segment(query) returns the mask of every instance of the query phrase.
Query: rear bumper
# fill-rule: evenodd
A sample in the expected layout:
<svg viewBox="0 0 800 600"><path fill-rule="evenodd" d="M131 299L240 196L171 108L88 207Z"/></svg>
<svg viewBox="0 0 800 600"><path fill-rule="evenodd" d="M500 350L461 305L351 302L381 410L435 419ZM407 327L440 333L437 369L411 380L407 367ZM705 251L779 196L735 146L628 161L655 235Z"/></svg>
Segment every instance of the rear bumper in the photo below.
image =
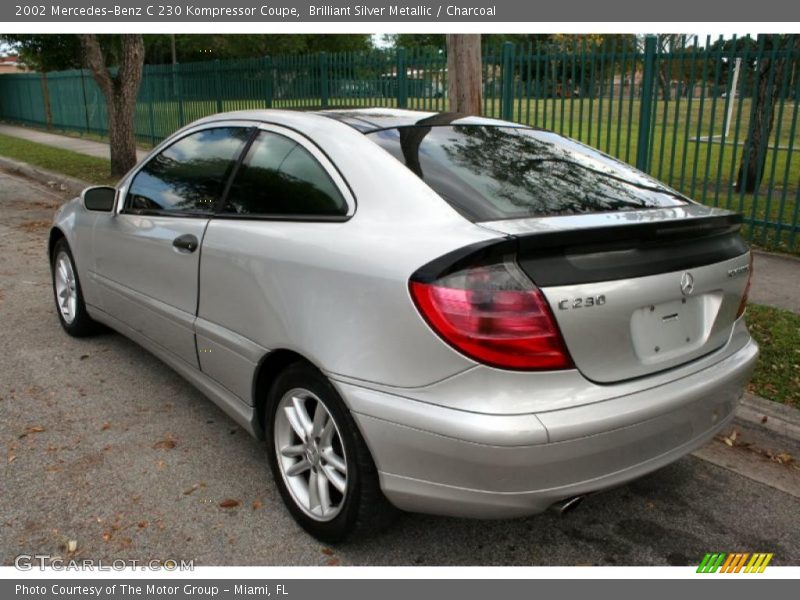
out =
<svg viewBox="0 0 800 600"><path fill-rule="evenodd" d="M411 511L483 518L503 518L536 513L565 498L616 486L667 465L704 444L731 421L743 389L753 371L759 349L752 340L735 353L702 371L630 394L575 407L530 414L494 415L456 410L342 382L334 382L347 401L377 465L384 493L398 508Z"/></svg>

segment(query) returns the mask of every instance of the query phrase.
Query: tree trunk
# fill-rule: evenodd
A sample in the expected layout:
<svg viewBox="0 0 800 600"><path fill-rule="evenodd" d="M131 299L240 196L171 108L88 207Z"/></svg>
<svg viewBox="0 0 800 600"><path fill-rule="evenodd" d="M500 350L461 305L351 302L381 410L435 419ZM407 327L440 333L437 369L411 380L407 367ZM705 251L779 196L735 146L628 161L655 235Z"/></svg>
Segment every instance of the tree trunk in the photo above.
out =
<svg viewBox="0 0 800 600"><path fill-rule="evenodd" d="M765 58L759 61L757 74L758 80L757 94L754 99L753 118L748 129L748 133L736 181L736 189L748 193L754 193L760 183L766 162L767 148L773 125L776 105L785 68L787 62L785 57L779 57L774 61L770 58ZM785 49L800 50L800 35L793 35L793 43L785 45Z"/></svg>
<svg viewBox="0 0 800 600"><path fill-rule="evenodd" d="M137 163L134 127L135 105L143 73L144 51L143 37L139 34L121 34L121 52L119 68L116 76L112 77L106 65L106 61L96 35L91 34L80 35L85 56L85 60L106 99L109 129L111 172L113 176L122 176Z"/></svg>
<svg viewBox="0 0 800 600"><path fill-rule="evenodd" d="M122 176L134 166L137 162L134 123L135 106L136 94L131 97L120 89L119 93L115 90L115 99L113 103L109 103L108 117L109 129L109 141L111 149L111 171L113 176Z"/></svg>
<svg viewBox="0 0 800 600"><path fill-rule="evenodd" d="M480 115L482 106L482 79L481 38L480 34L447 34L448 67L448 86L450 106L451 111L465 114Z"/></svg>
<svg viewBox="0 0 800 600"><path fill-rule="evenodd" d="M47 73L45 70L41 75L41 86L44 108L46 124L47 129L52 129L52 112L49 94L49 89Z"/></svg>
<svg viewBox="0 0 800 600"><path fill-rule="evenodd" d="M661 92L662 100L668 102L671 98L671 91L670 87L671 83L666 71L667 67L664 60L661 59L658 70L658 81Z"/></svg>

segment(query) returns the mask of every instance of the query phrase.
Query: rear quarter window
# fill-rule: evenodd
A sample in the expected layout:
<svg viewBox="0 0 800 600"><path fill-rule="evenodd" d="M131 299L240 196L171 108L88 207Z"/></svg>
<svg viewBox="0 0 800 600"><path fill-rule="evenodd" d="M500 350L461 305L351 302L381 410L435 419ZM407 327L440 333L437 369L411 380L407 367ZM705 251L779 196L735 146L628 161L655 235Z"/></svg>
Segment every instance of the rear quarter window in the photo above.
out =
<svg viewBox="0 0 800 600"><path fill-rule="evenodd" d="M675 191L624 163L572 140L553 133L525 128L475 125L425 127L413 126L372 132L369 137L401 161L465 217L477 222L504 219L671 207L686 204L688 200Z"/></svg>
<svg viewBox="0 0 800 600"><path fill-rule="evenodd" d="M223 212L243 216L291 216L308 217L344 216L347 211L347 203L323 167L309 152L296 142L280 134L264 131L258 134L234 178L226 200Z"/></svg>

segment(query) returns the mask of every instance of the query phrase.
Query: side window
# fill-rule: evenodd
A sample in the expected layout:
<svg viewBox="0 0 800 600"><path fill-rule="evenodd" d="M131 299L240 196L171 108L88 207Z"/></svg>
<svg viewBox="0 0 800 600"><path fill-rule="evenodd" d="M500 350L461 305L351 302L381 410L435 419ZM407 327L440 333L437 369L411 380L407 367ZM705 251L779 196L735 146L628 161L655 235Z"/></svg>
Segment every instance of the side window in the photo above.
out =
<svg viewBox="0 0 800 600"><path fill-rule="evenodd" d="M252 130L241 127L223 127L203 130L189 135L179 140L151 159L135 176L126 197L125 208L131 210L150 210L180 213L212 213L233 165Z"/></svg>
<svg viewBox="0 0 800 600"><path fill-rule="evenodd" d="M269 132L261 132L255 140L235 177L228 194L224 209L225 213L243 215L266 215L329 216L345 215L348 211L346 202L320 163L303 147L287 137Z"/></svg>

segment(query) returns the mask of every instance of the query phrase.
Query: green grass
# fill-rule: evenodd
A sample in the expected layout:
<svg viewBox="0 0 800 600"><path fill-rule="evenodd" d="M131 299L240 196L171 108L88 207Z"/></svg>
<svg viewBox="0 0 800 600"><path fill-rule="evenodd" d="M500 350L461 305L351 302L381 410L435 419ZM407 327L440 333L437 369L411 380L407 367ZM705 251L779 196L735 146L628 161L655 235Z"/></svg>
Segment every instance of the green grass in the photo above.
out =
<svg viewBox="0 0 800 600"><path fill-rule="evenodd" d="M800 407L800 316L790 311L763 305L750 304L747 309L746 318L751 334L760 346L760 354L755 373L750 384L750 390L759 396L795 407Z"/></svg>
<svg viewBox="0 0 800 600"><path fill-rule="evenodd" d="M110 164L108 160L90 156L0 134L0 155L35 166L89 182L100 184L115 184L117 179L110 175Z"/></svg>

